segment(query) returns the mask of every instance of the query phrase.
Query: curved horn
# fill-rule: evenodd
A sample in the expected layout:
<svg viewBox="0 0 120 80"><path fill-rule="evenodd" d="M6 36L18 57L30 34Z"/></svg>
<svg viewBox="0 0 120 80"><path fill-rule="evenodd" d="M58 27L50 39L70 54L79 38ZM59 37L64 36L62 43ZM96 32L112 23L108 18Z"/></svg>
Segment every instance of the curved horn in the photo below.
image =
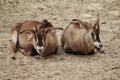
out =
<svg viewBox="0 0 120 80"><path fill-rule="evenodd" d="M37 25L36 23L35 26L35 32L38 32Z"/></svg>

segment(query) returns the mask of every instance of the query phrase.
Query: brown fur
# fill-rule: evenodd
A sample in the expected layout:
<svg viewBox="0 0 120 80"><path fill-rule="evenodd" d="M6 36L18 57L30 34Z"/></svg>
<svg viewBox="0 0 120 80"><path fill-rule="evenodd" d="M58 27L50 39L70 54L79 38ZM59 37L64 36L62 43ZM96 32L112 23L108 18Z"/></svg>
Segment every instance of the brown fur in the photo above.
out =
<svg viewBox="0 0 120 80"><path fill-rule="evenodd" d="M57 51L58 47L58 41L57 36L55 31L52 31L57 29L64 30L61 28L55 28L51 27L53 28L47 28L45 29L46 39L44 46L45 49L44 50L41 54L42 57L44 57L53 53Z"/></svg>
<svg viewBox="0 0 120 80"><path fill-rule="evenodd" d="M44 50L41 54L42 57L44 57L51 54L56 51L56 50L58 47L58 42L56 34L56 32L48 32L46 36L46 40L44 46Z"/></svg>

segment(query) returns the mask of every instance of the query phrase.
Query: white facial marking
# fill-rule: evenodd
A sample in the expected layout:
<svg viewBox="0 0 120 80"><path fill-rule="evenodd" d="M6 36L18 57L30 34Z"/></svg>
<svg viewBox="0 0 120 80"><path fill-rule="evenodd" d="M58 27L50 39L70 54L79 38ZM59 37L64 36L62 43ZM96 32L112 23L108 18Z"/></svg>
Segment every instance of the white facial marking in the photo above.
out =
<svg viewBox="0 0 120 80"><path fill-rule="evenodd" d="M98 48L102 48L99 46L103 44L101 43L96 41L95 43L94 41L94 46Z"/></svg>
<svg viewBox="0 0 120 80"><path fill-rule="evenodd" d="M43 45L45 43L44 39L43 37L42 41Z"/></svg>
<svg viewBox="0 0 120 80"><path fill-rule="evenodd" d="M41 47L37 46L37 51L39 54L44 50L43 46Z"/></svg>
<svg viewBox="0 0 120 80"><path fill-rule="evenodd" d="M38 43L38 38L36 36L36 43Z"/></svg>

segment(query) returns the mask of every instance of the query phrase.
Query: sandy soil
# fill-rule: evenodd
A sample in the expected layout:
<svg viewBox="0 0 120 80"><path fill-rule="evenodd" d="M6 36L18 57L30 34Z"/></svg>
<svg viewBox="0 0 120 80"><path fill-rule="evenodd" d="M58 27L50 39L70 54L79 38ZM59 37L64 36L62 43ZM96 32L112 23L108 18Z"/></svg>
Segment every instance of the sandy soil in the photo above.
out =
<svg viewBox="0 0 120 80"><path fill-rule="evenodd" d="M120 27L120 1L118 0L81 0L68 0L18 0L0 0L0 80L120 80ZM56 27L61 27L65 28L73 18L77 18L83 20L87 20L91 19L95 17L98 12L101 16L101 20L102 24L100 25L101 29L101 39L104 45L104 49L106 53L107 54L103 54L97 53L93 55L73 55L65 53L64 52L61 48L62 47L59 47L57 54L52 55L45 59L43 59L32 57L28 57L24 56L18 52L17 55L17 60L13 61L10 60L10 43L9 45L10 33L11 29L17 22L21 22L25 20L35 20L42 21L43 19L47 19ZM57 32L59 39L62 32L63 31L57 31ZM59 44L60 45L60 41Z"/></svg>

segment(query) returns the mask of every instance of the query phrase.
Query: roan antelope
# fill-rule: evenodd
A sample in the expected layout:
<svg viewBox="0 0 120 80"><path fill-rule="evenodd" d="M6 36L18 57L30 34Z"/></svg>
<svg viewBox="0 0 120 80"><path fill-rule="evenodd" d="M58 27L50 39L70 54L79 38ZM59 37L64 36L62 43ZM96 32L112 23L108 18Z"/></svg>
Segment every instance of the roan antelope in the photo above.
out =
<svg viewBox="0 0 120 80"><path fill-rule="evenodd" d="M10 44L11 42L12 59L17 59L15 58L15 54L18 50L19 51L24 55L29 56L34 56L39 54L43 57L44 57L53 53L57 51L58 46L56 33L55 30L57 29L61 29L62 31L62 28L54 28L52 24L46 20L42 21L44 22L31 21L27 21L22 23L19 23L12 29L11 33L11 37Z"/></svg>
<svg viewBox="0 0 120 80"><path fill-rule="evenodd" d="M94 53L94 49L96 48L99 52L100 50L101 49L103 45L102 44L99 36L100 32L99 24L100 22L100 18L98 15L97 18L94 25L93 25L89 22L84 22L80 20L76 19L73 19L70 24L66 28L63 33L61 39L62 46L65 51L69 53L73 53L77 54L80 53L85 54Z"/></svg>

